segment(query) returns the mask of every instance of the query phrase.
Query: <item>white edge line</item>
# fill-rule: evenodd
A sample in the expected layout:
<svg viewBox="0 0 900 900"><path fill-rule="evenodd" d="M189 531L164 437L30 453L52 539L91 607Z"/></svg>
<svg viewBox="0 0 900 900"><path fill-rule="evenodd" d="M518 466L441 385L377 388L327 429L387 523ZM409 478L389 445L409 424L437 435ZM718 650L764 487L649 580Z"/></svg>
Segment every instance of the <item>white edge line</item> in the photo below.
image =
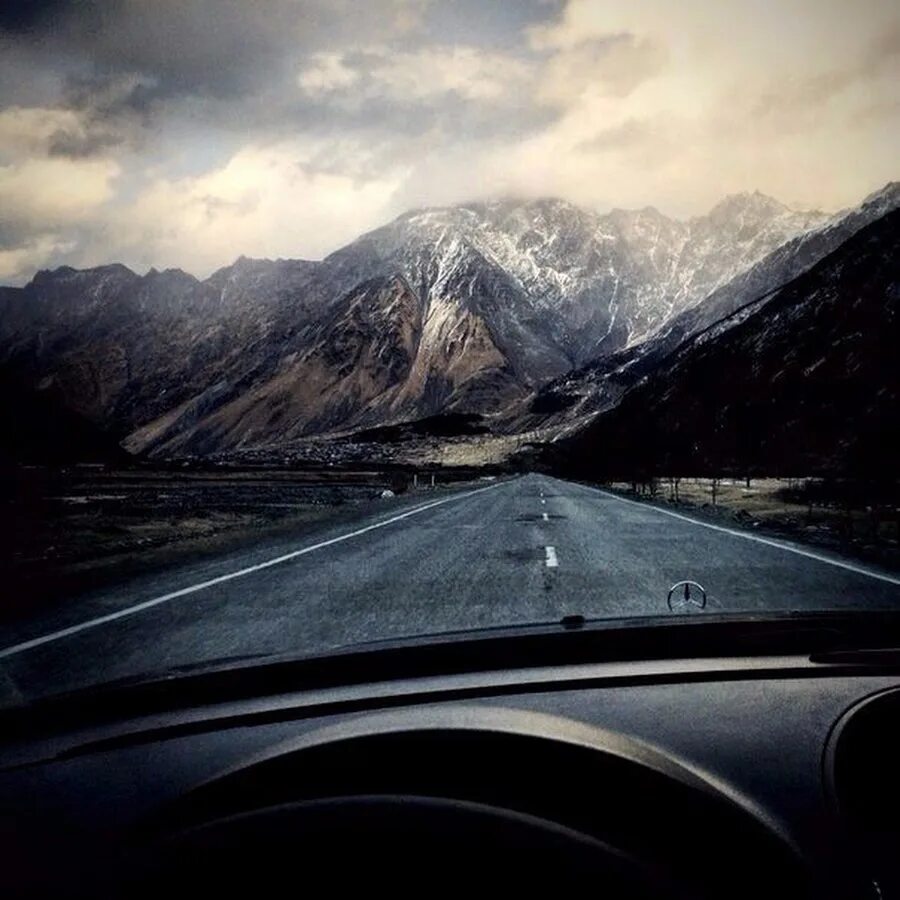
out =
<svg viewBox="0 0 900 900"><path fill-rule="evenodd" d="M441 505L475 495L511 483L505 481L424 504L397 515L356 530L226 574L171 592L114 612L0 650L0 660L100 625L120 619L164 603L249 574L280 564L320 549L386 526Z"/></svg>
<svg viewBox="0 0 900 900"><path fill-rule="evenodd" d="M546 555L546 567L558 567L558 560L556 551L554 546L549 545L545 547Z"/></svg>
<svg viewBox="0 0 900 900"><path fill-rule="evenodd" d="M900 578L876 571L848 562L814 552L789 543L709 523L647 503L631 500L600 488L590 488L601 494L621 502L647 509L699 526L783 550L875 579L900 586Z"/></svg>

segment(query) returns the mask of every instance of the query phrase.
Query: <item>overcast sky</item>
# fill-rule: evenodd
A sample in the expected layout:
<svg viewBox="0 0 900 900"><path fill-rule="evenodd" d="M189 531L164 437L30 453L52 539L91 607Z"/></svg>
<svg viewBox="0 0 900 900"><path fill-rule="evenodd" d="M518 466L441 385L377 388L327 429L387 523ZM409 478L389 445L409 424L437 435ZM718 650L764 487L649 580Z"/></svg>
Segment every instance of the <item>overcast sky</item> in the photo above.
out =
<svg viewBox="0 0 900 900"><path fill-rule="evenodd" d="M0 283L23 283L39 268L121 261L137 269L178 266L202 277L239 255L317 258L411 207L511 195L555 195L598 210L651 205L682 218L705 212L726 193L758 189L796 207L837 210L896 178L900 136L900 6L893 0L380 0L4 0L0 6Z"/></svg>

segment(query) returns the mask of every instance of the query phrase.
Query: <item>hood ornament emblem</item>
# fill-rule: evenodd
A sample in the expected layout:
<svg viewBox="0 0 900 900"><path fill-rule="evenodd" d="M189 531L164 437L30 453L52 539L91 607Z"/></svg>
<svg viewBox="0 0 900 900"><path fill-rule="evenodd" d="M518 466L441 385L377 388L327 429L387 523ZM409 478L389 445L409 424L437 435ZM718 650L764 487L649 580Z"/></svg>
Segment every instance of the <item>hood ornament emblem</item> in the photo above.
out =
<svg viewBox="0 0 900 900"><path fill-rule="evenodd" d="M668 590L667 603L669 610L673 612L688 606L693 606L703 610L707 603L707 594L703 586L694 581L679 581Z"/></svg>

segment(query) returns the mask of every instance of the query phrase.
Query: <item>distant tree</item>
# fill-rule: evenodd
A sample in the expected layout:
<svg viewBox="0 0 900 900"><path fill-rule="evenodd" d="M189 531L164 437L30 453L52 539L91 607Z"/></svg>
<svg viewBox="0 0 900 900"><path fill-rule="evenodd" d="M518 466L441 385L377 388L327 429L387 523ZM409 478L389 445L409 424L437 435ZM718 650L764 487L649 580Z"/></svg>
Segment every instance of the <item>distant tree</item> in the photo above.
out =
<svg viewBox="0 0 900 900"><path fill-rule="evenodd" d="M678 502L679 498L679 489L680 477L670 476L668 477L669 493L669 497L670 501Z"/></svg>

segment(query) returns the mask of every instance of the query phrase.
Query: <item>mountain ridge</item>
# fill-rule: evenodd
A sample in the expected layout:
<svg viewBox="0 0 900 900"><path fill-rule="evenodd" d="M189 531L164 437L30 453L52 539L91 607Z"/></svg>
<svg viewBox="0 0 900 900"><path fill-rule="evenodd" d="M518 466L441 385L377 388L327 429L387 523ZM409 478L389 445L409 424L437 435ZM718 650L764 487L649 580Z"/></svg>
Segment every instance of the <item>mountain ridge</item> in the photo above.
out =
<svg viewBox="0 0 900 900"><path fill-rule="evenodd" d="M897 476L900 453L896 424L900 397L900 376L895 357L900 334L900 209L895 209L869 223L763 303L751 303L686 340L611 409L557 445L557 462L581 474L604 477L627 471L654 474L836 474L873 479Z"/></svg>
<svg viewBox="0 0 900 900"><path fill-rule="evenodd" d="M818 228L807 231L791 239L714 291L700 304L673 317L650 339L598 360L548 383L526 402L532 407L537 406L539 411L534 415L527 409L512 413L509 427L513 428L556 427L570 428L579 417L589 417L610 409L624 393L654 369L686 340L717 322L726 320L745 305L762 302L830 253L861 229L900 206L900 182L895 181L868 195L859 206L835 214ZM550 410L545 414L540 412L541 407Z"/></svg>
<svg viewBox="0 0 900 900"><path fill-rule="evenodd" d="M600 217L605 217L617 214L654 214L672 221L686 223L707 218L730 203L759 196L774 204L782 211L804 214L824 219L841 215L848 210L831 213L817 209L807 210L788 205L758 190L736 192L726 195L705 213L684 217L674 216L661 212L657 206L650 204L637 208L612 207L604 214L552 195L529 197L522 195L505 195L486 200L471 200L449 205L411 207L382 225L363 233L350 244L381 229L422 214L483 207L561 205ZM242 264L273 264L290 263L311 264L322 262L344 249L347 245L316 259L301 257L281 257L253 256L241 253L232 262L218 267L204 278L179 266L170 266L160 269L151 264L144 274L122 262L101 263L93 266L77 267L68 264L38 269L24 287L52 275L97 272L108 269L118 269L139 277L155 275L182 274L199 283L208 282ZM881 193L887 188L882 188L867 195L867 201ZM17 287L12 285L0 285L0 288Z"/></svg>
<svg viewBox="0 0 900 900"><path fill-rule="evenodd" d="M65 267L40 273L22 289L5 289L0 300L0 362L33 386L51 386L78 412L124 442L129 451L163 457L205 455L252 447L280 448L314 436L385 425L443 413L499 415L524 403L547 382L597 358L624 352L698 304L770 251L821 226L823 213L794 211L764 195L747 193L727 197L708 214L683 222L651 209L595 213L555 198L490 201L409 211L318 261L238 259L201 281L176 268L139 275L119 263L80 271Z"/></svg>

